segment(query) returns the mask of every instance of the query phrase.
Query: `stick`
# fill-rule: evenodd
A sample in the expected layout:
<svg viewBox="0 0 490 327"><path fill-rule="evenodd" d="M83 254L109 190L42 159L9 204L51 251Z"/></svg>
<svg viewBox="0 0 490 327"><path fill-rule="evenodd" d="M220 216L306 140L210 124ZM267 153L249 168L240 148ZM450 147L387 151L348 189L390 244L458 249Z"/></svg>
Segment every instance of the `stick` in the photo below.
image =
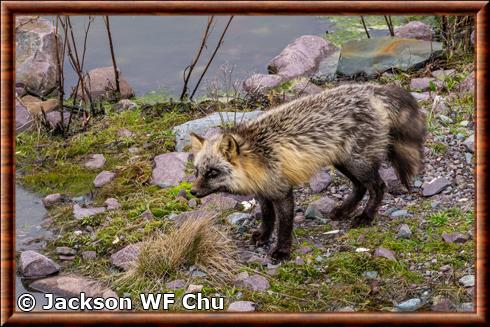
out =
<svg viewBox="0 0 490 327"><path fill-rule="evenodd" d="M104 22L105 22L106 27L108 35L110 48L111 54L114 70L116 85L116 94L117 92L116 98L119 99L121 95L120 88L119 78L119 74L116 63L112 38L110 27L109 18L109 16L105 16Z"/></svg>
<svg viewBox="0 0 490 327"><path fill-rule="evenodd" d="M368 38L369 39L370 39L370 35L366 26L366 24L363 16L359 16L361 17L361 21L365 30L366 34Z"/></svg>

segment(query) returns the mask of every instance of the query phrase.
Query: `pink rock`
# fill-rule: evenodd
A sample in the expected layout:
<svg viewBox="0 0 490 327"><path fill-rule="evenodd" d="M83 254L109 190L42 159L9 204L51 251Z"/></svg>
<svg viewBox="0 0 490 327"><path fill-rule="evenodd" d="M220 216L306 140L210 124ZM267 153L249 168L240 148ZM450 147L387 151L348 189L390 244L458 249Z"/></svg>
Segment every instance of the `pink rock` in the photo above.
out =
<svg viewBox="0 0 490 327"><path fill-rule="evenodd" d="M88 73L84 78L86 84L93 101L114 100L116 99L116 86L114 70L113 66L96 68L88 72ZM132 97L134 95L134 91L122 74L119 71L120 93L120 98L125 99ZM78 98L82 96L82 91L79 87L77 94Z"/></svg>
<svg viewBox="0 0 490 327"><path fill-rule="evenodd" d="M238 205L238 201L234 199L234 198L223 193L215 193L202 197L201 202L203 206L209 209L221 211L231 209L235 209Z"/></svg>
<svg viewBox="0 0 490 327"><path fill-rule="evenodd" d="M104 203L104 204L107 208L107 210L116 210L120 208L121 206L119 202L114 198L108 198Z"/></svg>
<svg viewBox="0 0 490 327"><path fill-rule="evenodd" d="M93 182L94 186L98 188L112 181L115 177L115 173L108 171L103 171L97 175Z"/></svg>
<svg viewBox="0 0 490 327"><path fill-rule="evenodd" d="M151 183L159 186L163 188L179 185L183 180L185 176L185 171L187 163L189 159L189 153L183 152L174 152L172 153L167 153L156 156L154 160L155 164L152 174Z"/></svg>
<svg viewBox="0 0 490 327"><path fill-rule="evenodd" d="M119 268L124 270L128 270L138 257L140 251L141 243L132 244L127 246L122 249L111 255L111 263L115 266Z"/></svg>
<svg viewBox="0 0 490 327"><path fill-rule="evenodd" d="M232 312L254 312L255 310L255 303L250 301L237 301L232 303L231 303L228 308L227 311Z"/></svg>
<svg viewBox="0 0 490 327"><path fill-rule="evenodd" d="M60 203L63 201L63 198L61 194L59 193L54 193L56 194L51 194L44 197L42 201L45 207L50 207Z"/></svg>
<svg viewBox="0 0 490 327"><path fill-rule="evenodd" d="M95 169L93 170L99 169L103 167L106 161L106 160L103 154L93 154L89 157L91 158L83 165L87 168L90 169Z"/></svg>
<svg viewBox="0 0 490 327"><path fill-rule="evenodd" d="M394 253L390 250L382 247L378 247L375 251L374 256L388 258L386 259L392 260L396 260Z"/></svg>
<svg viewBox="0 0 490 327"><path fill-rule="evenodd" d="M461 244L466 242L467 240L467 239L463 234L456 232L452 232L454 233L444 233L441 235L443 239L446 243L456 243Z"/></svg>
<svg viewBox="0 0 490 327"><path fill-rule="evenodd" d="M324 190L329 186L331 182L331 178L327 170L326 169L322 169L311 178L309 182L310 187L314 193L318 193L323 191Z"/></svg>
<svg viewBox="0 0 490 327"><path fill-rule="evenodd" d="M263 93L269 90L277 87L287 80L285 78L279 75L275 75L271 74L272 75L260 74L254 74L243 82L243 88L246 92L251 93Z"/></svg>
<svg viewBox="0 0 490 327"><path fill-rule="evenodd" d="M422 22L418 21L413 21L395 29L395 36L401 38L409 38L430 41L432 40L433 32L431 28L426 24Z"/></svg>
<svg viewBox="0 0 490 327"><path fill-rule="evenodd" d="M89 217L105 212L106 208L102 207L83 208L79 206L81 205L76 204L73 207L73 212L75 219L81 219L87 217Z"/></svg>
<svg viewBox="0 0 490 327"><path fill-rule="evenodd" d="M50 259L45 256L34 251L28 251L21 252L19 264L22 275L26 277L43 277L59 272L59 266L54 262Z"/></svg>

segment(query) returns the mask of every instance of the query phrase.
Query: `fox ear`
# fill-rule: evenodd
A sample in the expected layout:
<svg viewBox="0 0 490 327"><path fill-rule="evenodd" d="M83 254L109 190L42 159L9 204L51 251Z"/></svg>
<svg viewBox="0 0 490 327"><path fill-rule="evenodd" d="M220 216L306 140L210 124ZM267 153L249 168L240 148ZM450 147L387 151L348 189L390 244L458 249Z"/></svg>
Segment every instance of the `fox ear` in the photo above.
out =
<svg viewBox="0 0 490 327"><path fill-rule="evenodd" d="M202 148L203 144L205 140L204 138L194 133L190 133L190 138L191 142L192 152L195 153L199 152Z"/></svg>
<svg viewBox="0 0 490 327"><path fill-rule="evenodd" d="M220 148L221 153L226 157L229 162L233 161L239 154L239 146L234 137L230 134L225 134L223 137L219 148Z"/></svg>

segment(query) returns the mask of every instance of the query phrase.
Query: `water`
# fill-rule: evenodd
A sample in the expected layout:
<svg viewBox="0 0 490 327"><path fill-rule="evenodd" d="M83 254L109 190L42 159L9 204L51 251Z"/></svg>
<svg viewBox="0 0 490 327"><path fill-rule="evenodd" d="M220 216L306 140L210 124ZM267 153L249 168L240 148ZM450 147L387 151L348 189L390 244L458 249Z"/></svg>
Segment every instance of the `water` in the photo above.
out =
<svg viewBox="0 0 490 327"><path fill-rule="evenodd" d="M195 54L208 18L207 16L110 16L110 22L117 63L124 76L133 87L138 96L153 90L165 90L179 96L183 86L183 71L191 62ZM242 81L255 72L267 73L266 64L296 38L302 35L322 35L328 30L332 30L334 24L325 19L313 16L235 16L225 36L224 41L208 71L200 88L200 94L205 94L210 81L217 80L224 82L222 67L233 67L232 81ZM95 17L89 33L85 63L85 70L112 65L107 33L102 17ZM190 84L191 91L214 49L228 19L226 16L216 16L216 24L208 42L208 47L203 52L193 74L194 78ZM71 17L80 53L83 42L84 29L88 21L87 16ZM75 85L77 78L70 64L65 62L65 84L68 90Z"/></svg>

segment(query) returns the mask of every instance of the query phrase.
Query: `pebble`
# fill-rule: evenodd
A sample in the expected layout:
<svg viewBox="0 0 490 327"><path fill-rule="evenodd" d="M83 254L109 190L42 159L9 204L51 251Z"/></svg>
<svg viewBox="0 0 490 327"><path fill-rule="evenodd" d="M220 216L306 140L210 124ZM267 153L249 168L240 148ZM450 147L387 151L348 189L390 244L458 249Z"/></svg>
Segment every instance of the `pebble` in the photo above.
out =
<svg viewBox="0 0 490 327"><path fill-rule="evenodd" d="M200 285L190 284L187 289L185 293L196 293L201 292L202 288L203 290L203 285Z"/></svg>
<svg viewBox="0 0 490 327"><path fill-rule="evenodd" d="M184 288L186 283L185 280L181 279L176 279L178 280L169 281L171 282L166 283L166 288L172 290L183 288Z"/></svg>
<svg viewBox="0 0 490 327"><path fill-rule="evenodd" d="M407 300L398 304L396 307L399 311L414 311L421 307L422 306L422 302L421 299L417 298L413 298L408 300Z"/></svg>
<svg viewBox="0 0 490 327"><path fill-rule="evenodd" d="M228 308L227 311L234 312L254 312L255 310L256 305L254 302L248 301L238 301L231 303Z"/></svg>
<svg viewBox="0 0 490 327"><path fill-rule="evenodd" d="M378 257L382 257L386 258L390 260L396 260L394 253L390 250L382 247L378 247L375 251L374 256Z"/></svg>
<svg viewBox="0 0 490 327"><path fill-rule="evenodd" d="M252 215L248 213L236 212L231 214L226 218L227 222L233 225L241 225L246 221L251 219L252 217Z"/></svg>
<svg viewBox="0 0 490 327"><path fill-rule="evenodd" d="M461 277L459 280L459 282L462 286L467 287L471 287L475 285L475 279L474 275L468 275Z"/></svg>
<svg viewBox="0 0 490 327"><path fill-rule="evenodd" d="M363 273L363 276L369 279L376 279L378 276L378 272L376 271L367 271Z"/></svg>
<svg viewBox="0 0 490 327"><path fill-rule="evenodd" d="M466 242L467 241L466 237L462 234L457 232L452 232L454 233L444 233L441 235L443 239L446 243L454 243L461 244Z"/></svg>
<svg viewBox="0 0 490 327"><path fill-rule="evenodd" d="M409 226L407 224L403 224L401 225L400 226L397 235L398 238L403 238L407 239L411 237L412 235L412 233Z"/></svg>
<svg viewBox="0 0 490 327"><path fill-rule="evenodd" d="M412 216L408 213L408 211L406 210L397 210L393 212L390 215L391 218L406 217Z"/></svg>

